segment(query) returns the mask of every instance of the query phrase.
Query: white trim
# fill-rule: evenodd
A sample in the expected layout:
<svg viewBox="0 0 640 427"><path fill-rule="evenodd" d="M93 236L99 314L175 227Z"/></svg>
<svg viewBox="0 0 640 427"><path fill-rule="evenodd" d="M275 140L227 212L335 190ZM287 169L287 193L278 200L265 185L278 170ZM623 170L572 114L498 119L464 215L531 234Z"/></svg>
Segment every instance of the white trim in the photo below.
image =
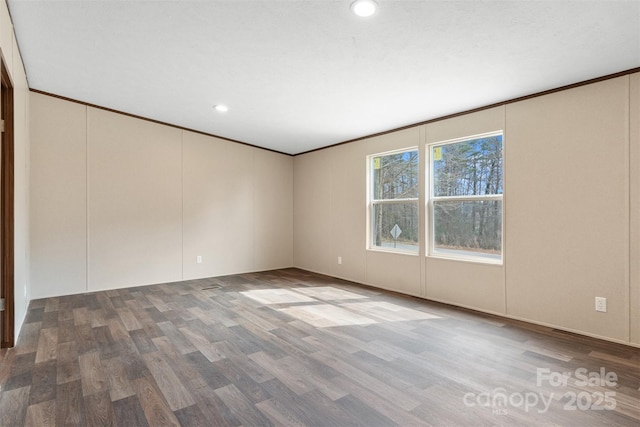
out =
<svg viewBox="0 0 640 427"><path fill-rule="evenodd" d="M372 159L376 157L380 157L407 152L414 151L418 151L419 147L417 146L411 146L413 147L409 147L400 149L396 149L384 152L377 153L371 154L367 156L368 159Z"/></svg>
<svg viewBox="0 0 640 427"><path fill-rule="evenodd" d="M405 250L397 248L392 248L376 246L371 247L366 249L367 251L385 253L390 253L395 254L406 255L419 256L419 245L416 245L416 251Z"/></svg>
<svg viewBox="0 0 640 427"><path fill-rule="evenodd" d="M503 266L503 258L501 254L500 259L486 258L482 257L482 252L478 252L478 255L467 255L469 256L462 255L448 254L435 251L437 250L432 250L433 253L429 253L426 258L469 262L490 265ZM471 249L469 252L473 252Z"/></svg>

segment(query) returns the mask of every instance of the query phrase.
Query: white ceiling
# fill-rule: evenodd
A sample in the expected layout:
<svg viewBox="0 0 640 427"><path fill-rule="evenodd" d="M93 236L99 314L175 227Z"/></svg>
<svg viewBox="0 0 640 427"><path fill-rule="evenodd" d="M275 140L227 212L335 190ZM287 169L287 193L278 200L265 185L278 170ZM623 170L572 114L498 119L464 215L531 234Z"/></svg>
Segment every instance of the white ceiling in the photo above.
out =
<svg viewBox="0 0 640 427"><path fill-rule="evenodd" d="M379 12L371 18L358 18L349 11L351 0L115 1L59 1L7 0L31 88L290 154L301 152L633 68L640 67L640 0L578 1L489 1L379 0ZM231 110L223 114L213 111L212 105L226 103Z"/></svg>

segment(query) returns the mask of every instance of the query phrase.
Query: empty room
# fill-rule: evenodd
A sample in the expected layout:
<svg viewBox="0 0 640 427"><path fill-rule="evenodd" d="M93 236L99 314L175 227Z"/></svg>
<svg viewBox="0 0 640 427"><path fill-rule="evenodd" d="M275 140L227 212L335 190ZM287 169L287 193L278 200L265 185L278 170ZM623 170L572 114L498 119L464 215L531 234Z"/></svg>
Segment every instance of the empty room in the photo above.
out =
<svg viewBox="0 0 640 427"><path fill-rule="evenodd" d="M640 0L207 0L125 1L1 0L0 9L0 426L381 426L636 426L640 424Z"/></svg>

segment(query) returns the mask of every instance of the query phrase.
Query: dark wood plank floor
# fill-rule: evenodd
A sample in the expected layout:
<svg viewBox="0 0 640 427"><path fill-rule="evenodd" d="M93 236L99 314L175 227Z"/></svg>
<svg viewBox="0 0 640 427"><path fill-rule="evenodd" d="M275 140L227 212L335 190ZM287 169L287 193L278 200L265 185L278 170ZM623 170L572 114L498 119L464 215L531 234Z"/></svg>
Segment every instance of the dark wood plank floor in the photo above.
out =
<svg viewBox="0 0 640 427"><path fill-rule="evenodd" d="M331 426L506 425L637 426L640 421L640 350L365 287L295 269L282 270L84 294L32 301L16 347L0 354L0 426L106 425L133 426L257 426L286 425Z"/></svg>

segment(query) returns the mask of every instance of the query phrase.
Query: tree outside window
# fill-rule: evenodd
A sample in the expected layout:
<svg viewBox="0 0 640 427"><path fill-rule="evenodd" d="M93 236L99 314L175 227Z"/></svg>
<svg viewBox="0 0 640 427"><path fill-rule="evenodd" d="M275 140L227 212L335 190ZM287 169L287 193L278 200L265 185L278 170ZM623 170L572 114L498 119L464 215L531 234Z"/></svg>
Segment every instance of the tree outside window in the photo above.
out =
<svg viewBox="0 0 640 427"><path fill-rule="evenodd" d="M502 262L502 216L503 180L503 158L502 154L503 140L502 131L474 137L440 143L429 146L431 180L430 184L429 211L430 222L429 229L431 234L430 255L435 256L472 258L488 262Z"/></svg>
<svg viewBox="0 0 640 427"><path fill-rule="evenodd" d="M370 220L371 230L370 247L394 251L405 251L418 252L419 216L418 202L419 190L419 180L418 173L419 157L417 148L401 151L370 156Z"/></svg>

